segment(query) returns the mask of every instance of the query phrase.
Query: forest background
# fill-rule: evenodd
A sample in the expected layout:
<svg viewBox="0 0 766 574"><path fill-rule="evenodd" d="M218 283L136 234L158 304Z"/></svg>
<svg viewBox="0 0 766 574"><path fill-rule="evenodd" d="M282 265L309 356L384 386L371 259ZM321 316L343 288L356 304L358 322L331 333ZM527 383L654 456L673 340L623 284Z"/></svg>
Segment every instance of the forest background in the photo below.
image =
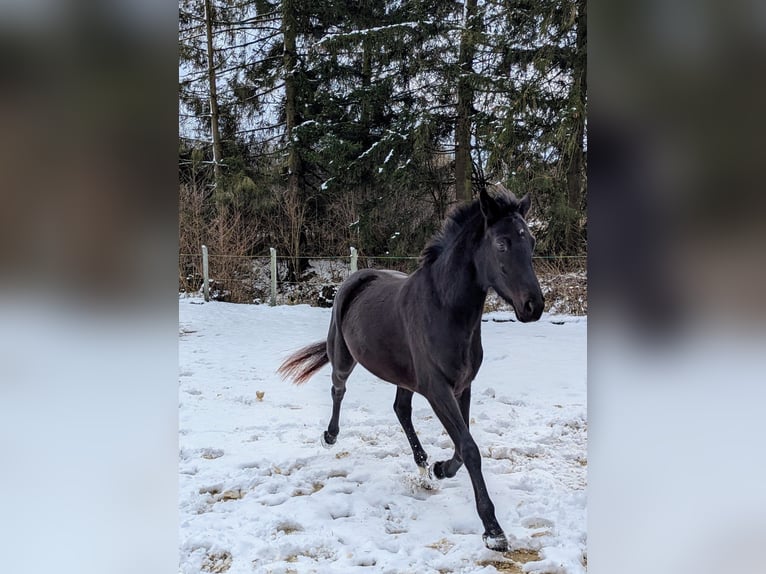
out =
<svg viewBox="0 0 766 574"><path fill-rule="evenodd" d="M561 258L579 261L583 274L587 224L586 147L586 2L582 0L369 0L348 2L285 0L179 0L179 32L179 278L182 290L199 289L202 243L218 258L216 276L241 283L253 272L248 257L263 256L273 246L286 259L285 280L299 281L310 257L348 255L351 245L363 256L416 256L454 204L470 200L482 188L499 182L519 196L530 191L534 203L529 223L538 240L536 254L550 260Z"/></svg>

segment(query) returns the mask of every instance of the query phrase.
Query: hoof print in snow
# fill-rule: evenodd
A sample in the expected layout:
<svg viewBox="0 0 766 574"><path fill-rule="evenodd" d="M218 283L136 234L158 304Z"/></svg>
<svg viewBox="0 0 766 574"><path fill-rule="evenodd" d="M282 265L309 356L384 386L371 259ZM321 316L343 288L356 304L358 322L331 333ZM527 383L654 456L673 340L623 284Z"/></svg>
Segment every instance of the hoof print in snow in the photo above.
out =
<svg viewBox="0 0 766 574"><path fill-rule="evenodd" d="M384 529L387 534L403 534L408 532L408 529L398 522L386 522Z"/></svg>
<svg viewBox="0 0 766 574"><path fill-rule="evenodd" d="M241 489L235 489L233 490L227 490L220 494L218 498L219 501L234 500L238 500L244 497L244 493Z"/></svg>
<svg viewBox="0 0 766 574"><path fill-rule="evenodd" d="M355 558L354 563L356 566L367 567L375 566L377 562L374 556L368 553L362 555Z"/></svg>
<svg viewBox="0 0 766 574"><path fill-rule="evenodd" d="M209 494L214 496L219 494L222 489L220 484L219 485L201 486L198 490L199 494Z"/></svg>
<svg viewBox="0 0 766 574"><path fill-rule="evenodd" d="M232 557L230 553L226 551L222 552L214 553L206 555L201 566L202 571L216 574L228 571L231 566L232 561Z"/></svg>
<svg viewBox="0 0 766 574"><path fill-rule="evenodd" d="M442 538L436 542L426 545L427 548L431 548L436 550L443 554L447 554L456 544L450 541L445 538Z"/></svg>
<svg viewBox="0 0 766 574"><path fill-rule="evenodd" d="M224 452L223 450L214 448L203 448L200 455L202 458L210 460L219 458L223 456Z"/></svg>
<svg viewBox="0 0 766 574"><path fill-rule="evenodd" d="M551 520L541 517L532 516L521 519L520 523L523 527L531 529L551 528L555 525Z"/></svg>
<svg viewBox="0 0 766 574"><path fill-rule="evenodd" d="M292 495L293 497L302 496L309 496L323 489L324 488L324 484L320 482L315 482L310 486L303 486L298 488L293 491Z"/></svg>
<svg viewBox="0 0 766 574"><path fill-rule="evenodd" d="M330 515L333 520L336 520L342 518L347 518L351 516L351 510L348 508L337 508L330 511Z"/></svg>
<svg viewBox="0 0 766 574"><path fill-rule="evenodd" d="M418 467L418 474L406 474L401 477L405 485L411 493L415 495L424 493L423 491L431 492L439 489L439 482L433 478L430 469Z"/></svg>
<svg viewBox="0 0 766 574"><path fill-rule="evenodd" d="M296 522L291 521L287 520L289 521L284 521L276 525L275 530L277 532L281 532L286 535L290 535L304 530L303 526Z"/></svg>

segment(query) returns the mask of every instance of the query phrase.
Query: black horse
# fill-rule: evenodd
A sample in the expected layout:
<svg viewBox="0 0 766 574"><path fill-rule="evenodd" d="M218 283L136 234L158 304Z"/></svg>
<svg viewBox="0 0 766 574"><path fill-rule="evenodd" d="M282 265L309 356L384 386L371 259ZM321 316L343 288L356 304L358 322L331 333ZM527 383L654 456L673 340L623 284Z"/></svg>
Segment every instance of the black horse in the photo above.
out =
<svg viewBox="0 0 766 574"><path fill-rule="evenodd" d="M281 376L302 384L329 361L332 366L332 416L322 441L325 446L335 444L339 430L339 413L348 377L358 362L381 379L397 385L394 409L412 448L416 465L439 479L454 476L464 463L472 481L478 513L484 525L483 539L488 549L507 551L507 539L499 524L482 475L480 453L469 431L471 385L482 363L481 317L486 296L490 286L512 306L520 322L539 320L545 302L532 266L532 253L535 242L524 219L530 205L528 194L519 200L505 190L494 197L482 190L479 199L458 208L449 215L441 232L424 248L417 270L410 275L392 271L365 269L352 274L342 285L336 295L327 339L299 350L286 359L279 369ZM413 427L411 416L411 404L414 391L426 398L453 441L455 450L451 459L434 463L429 469L426 455Z"/></svg>

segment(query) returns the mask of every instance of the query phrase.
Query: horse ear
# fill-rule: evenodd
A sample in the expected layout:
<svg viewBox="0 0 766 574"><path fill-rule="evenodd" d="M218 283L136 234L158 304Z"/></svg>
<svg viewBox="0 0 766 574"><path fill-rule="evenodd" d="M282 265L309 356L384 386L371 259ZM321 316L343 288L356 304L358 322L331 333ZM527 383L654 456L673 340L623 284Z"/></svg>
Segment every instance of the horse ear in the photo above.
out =
<svg viewBox="0 0 766 574"><path fill-rule="evenodd" d="M488 194L484 188L480 192L480 207L488 226L490 225L501 217L501 210L495 199Z"/></svg>
<svg viewBox="0 0 766 574"><path fill-rule="evenodd" d="M531 205L531 198L528 192L522 198L519 202L519 212L522 217L526 217L527 212L528 212Z"/></svg>
<svg viewBox="0 0 766 574"><path fill-rule="evenodd" d="M506 188L502 183L498 182L495 185L502 193L510 198L512 202L516 202L518 201L514 193Z"/></svg>

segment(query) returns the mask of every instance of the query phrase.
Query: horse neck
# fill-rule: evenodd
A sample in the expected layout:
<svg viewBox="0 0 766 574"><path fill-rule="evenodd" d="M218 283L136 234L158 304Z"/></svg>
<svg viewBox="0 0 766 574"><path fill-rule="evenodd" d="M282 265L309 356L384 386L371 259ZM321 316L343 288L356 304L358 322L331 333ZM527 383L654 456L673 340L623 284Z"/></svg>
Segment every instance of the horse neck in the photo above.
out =
<svg viewBox="0 0 766 574"><path fill-rule="evenodd" d="M474 259L477 247L475 239L467 232L458 237L452 245L448 246L430 266L430 276L436 287L435 291L442 307L446 309L456 317L465 319L467 324L474 325L480 320L488 290L482 286L478 278Z"/></svg>

